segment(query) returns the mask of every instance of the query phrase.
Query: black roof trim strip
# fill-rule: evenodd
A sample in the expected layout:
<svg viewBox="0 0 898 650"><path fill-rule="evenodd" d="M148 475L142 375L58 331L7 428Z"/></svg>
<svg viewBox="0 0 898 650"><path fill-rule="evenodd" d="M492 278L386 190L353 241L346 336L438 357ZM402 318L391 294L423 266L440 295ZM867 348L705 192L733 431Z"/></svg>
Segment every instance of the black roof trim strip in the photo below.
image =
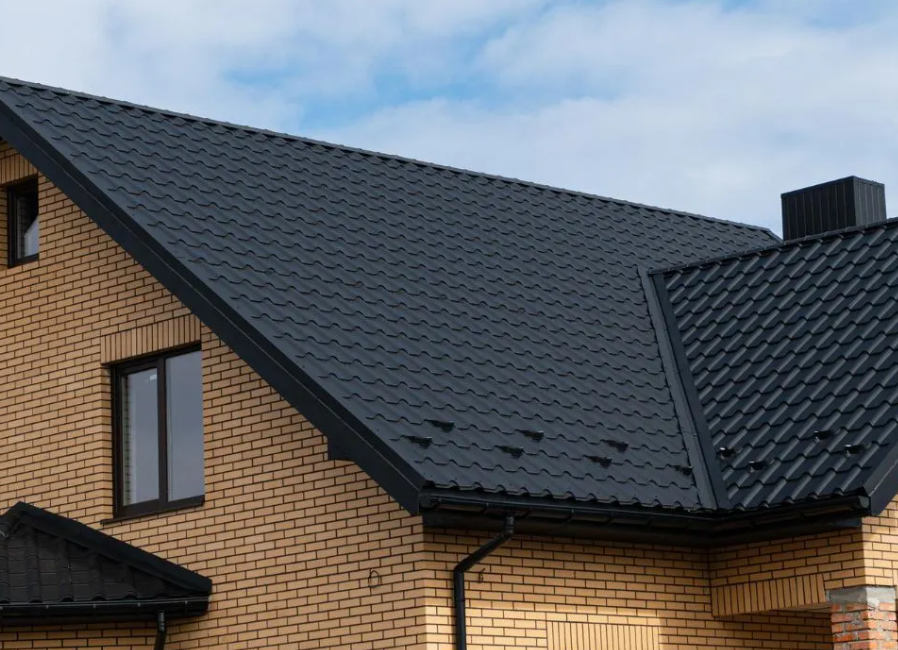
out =
<svg viewBox="0 0 898 650"><path fill-rule="evenodd" d="M890 433L892 447L885 456L868 479L864 487L871 500L871 512L875 514L881 514L898 493L898 429L894 429Z"/></svg>
<svg viewBox="0 0 898 650"><path fill-rule="evenodd" d="M418 493L424 482L420 475L335 402L309 377L297 369L293 373L288 369L291 364L272 346L257 336L252 335L253 330L236 310L203 289L205 285L160 246L154 246L150 237L113 201L61 155L35 130L4 103L0 101L0 132L8 142L43 173L128 253L182 302L283 397L327 437L333 436L340 447L351 453L354 461L404 507L413 514L417 513Z"/></svg>
<svg viewBox="0 0 898 650"><path fill-rule="evenodd" d="M710 433L699 396L697 392L666 286L663 276L655 274L648 277L646 282L654 286L646 288L647 295L650 295L650 305L656 301L663 321L663 326L656 325L659 343L662 347L662 353L666 352L663 348L668 344L673 368L667 369L667 354L662 355L668 376L675 375L670 381L672 392L675 385L682 393L684 403L675 398L675 405L689 413L681 421L688 420L693 428L685 437L690 449L695 448L695 453L700 457L700 465L709 482L715 508L730 509L732 505L723 482L722 473L714 453Z"/></svg>
<svg viewBox="0 0 898 650"><path fill-rule="evenodd" d="M675 356L668 325L669 319L660 299L657 283L642 269L640 273L649 309L650 318L656 333L660 354L675 410L683 433L686 450L692 466L701 470L693 473L701 502L704 507L714 509L720 507L716 491L720 486L715 485L714 476L720 472L715 466L710 466L702 446L701 438L703 434L707 437L707 429L703 432L699 431L694 413L684 389L684 380Z"/></svg>
<svg viewBox="0 0 898 650"><path fill-rule="evenodd" d="M641 507L599 505L577 502L558 502L472 493L462 494L436 490L426 490L423 499L427 506L424 516L425 525L440 526L462 524L467 527L492 530L507 514L514 514L521 533L565 535L680 545L718 546L822 531L835 527L844 528L861 526L861 518L871 514L871 500L864 495L856 494L746 511L687 513Z"/></svg>
<svg viewBox="0 0 898 650"><path fill-rule="evenodd" d="M140 601L100 601L81 603L66 602L46 604L37 604L29 603L0 605L0 626L22 625L41 626L51 622L57 624L70 622L82 624L92 622L129 621L154 620L159 612L164 612L167 618L195 617L204 614L208 609L209 599L192 597L177 599L159 599Z"/></svg>

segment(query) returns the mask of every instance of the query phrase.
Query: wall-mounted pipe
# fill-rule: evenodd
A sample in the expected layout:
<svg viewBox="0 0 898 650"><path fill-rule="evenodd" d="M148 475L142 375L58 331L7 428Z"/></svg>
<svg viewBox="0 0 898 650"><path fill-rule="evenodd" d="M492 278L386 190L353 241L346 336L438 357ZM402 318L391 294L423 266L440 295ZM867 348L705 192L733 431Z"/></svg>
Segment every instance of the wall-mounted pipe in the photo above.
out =
<svg viewBox="0 0 898 650"><path fill-rule="evenodd" d="M453 597L455 625L455 646L457 650L466 650L467 646L466 627L465 580L465 573L512 538L514 531L515 520L513 516L506 517L504 530L500 535L485 544L457 564L453 572Z"/></svg>
<svg viewBox="0 0 898 650"><path fill-rule="evenodd" d="M167 636L167 626L164 611L159 611L157 617L157 630L154 650L164 650Z"/></svg>

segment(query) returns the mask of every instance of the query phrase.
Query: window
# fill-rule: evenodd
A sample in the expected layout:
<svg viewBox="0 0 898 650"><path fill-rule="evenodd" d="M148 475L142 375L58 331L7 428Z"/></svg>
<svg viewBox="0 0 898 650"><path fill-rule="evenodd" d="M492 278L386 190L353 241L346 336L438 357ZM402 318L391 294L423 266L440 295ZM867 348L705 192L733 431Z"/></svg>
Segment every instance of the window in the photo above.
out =
<svg viewBox="0 0 898 650"><path fill-rule="evenodd" d="M36 180L10 188L8 192L8 237L9 265L13 266L37 259L39 250L39 233L38 194Z"/></svg>
<svg viewBox="0 0 898 650"><path fill-rule="evenodd" d="M199 350L181 351L118 366L114 370L116 485L116 516L131 516L195 505L202 502L204 489L202 390L201 354Z"/></svg>

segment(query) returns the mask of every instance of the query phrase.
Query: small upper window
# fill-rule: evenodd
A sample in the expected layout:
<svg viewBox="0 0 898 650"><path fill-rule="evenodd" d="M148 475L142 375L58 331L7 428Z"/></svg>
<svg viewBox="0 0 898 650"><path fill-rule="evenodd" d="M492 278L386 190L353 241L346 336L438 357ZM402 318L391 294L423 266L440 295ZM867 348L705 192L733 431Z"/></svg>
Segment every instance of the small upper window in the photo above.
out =
<svg viewBox="0 0 898 650"><path fill-rule="evenodd" d="M115 369L116 437L116 457L117 515L122 516L142 514L196 504L201 501L204 493L202 386L201 354L198 350L169 354L120 366Z"/></svg>
<svg viewBox="0 0 898 650"><path fill-rule="evenodd" d="M8 234L9 252L9 264L12 266L37 259L39 251L39 224L37 183L33 181L10 188L8 194L9 228Z"/></svg>

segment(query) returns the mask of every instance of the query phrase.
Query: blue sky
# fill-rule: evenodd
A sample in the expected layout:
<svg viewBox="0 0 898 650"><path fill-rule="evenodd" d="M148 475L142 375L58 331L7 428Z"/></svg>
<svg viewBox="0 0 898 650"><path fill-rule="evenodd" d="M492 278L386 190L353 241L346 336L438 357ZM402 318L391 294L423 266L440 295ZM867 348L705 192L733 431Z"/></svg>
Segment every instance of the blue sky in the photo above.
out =
<svg viewBox="0 0 898 650"><path fill-rule="evenodd" d="M852 173L898 186L898 2L883 0L104 0L3 2L6 25L43 24L38 44L32 30L6 30L0 41L0 74L233 121L641 202L760 224L779 230L779 193Z"/></svg>

